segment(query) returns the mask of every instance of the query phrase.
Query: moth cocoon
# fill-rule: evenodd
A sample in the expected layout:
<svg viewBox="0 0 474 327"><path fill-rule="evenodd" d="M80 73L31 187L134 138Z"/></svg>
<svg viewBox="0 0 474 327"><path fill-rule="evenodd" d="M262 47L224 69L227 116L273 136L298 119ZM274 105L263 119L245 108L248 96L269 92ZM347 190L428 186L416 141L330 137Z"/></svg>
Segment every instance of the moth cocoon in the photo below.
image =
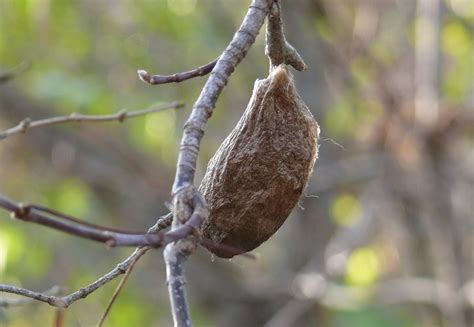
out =
<svg viewBox="0 0 474 327"><path fill-rule="evenodd" d="M317 142L319 134L319 127L313 116L296 91L292 76L283 64L273 70L268 78L256 81L250 101L241 119L219 148L208 164L207 170L199 189L208 203L210 212L209 217L203 222L202 229L203 236L211 240L215 245L224 244L245 252L253 250L265 241L279 229L297 203L310 178L317 155ZM234 255L222 247L207 245L210 251L220 257L228 258Z"/></svg>

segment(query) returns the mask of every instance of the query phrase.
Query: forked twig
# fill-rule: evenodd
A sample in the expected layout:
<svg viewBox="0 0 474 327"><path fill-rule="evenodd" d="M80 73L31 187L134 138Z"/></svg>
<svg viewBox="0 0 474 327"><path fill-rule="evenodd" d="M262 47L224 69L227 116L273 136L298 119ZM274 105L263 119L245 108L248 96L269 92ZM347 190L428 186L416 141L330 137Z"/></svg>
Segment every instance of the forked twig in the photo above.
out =
<svg viewBox="0 0 474 327"><path fill-rule="evenodd" d="M117 265L115 268L92 283L66 296L54 296L53 294L58 292L56 287L45 293L36 292L22 288L9 285L4 285L0 284L0 292L3 292L15 294L28 298L49 304L56 307L66 308L75 302L86 297L98 289L111 281L117 277L125 273L131 265L139 260L151 247L146 246L136 248L134 252L126 259ZM153 227L149 229L148 233L156 233L167 227L171 224L172 215L168 214L168 215L161 217ZM5 299L0 299L0 306L6 307L10 305L16 305L24 303L24 299L10 301Z"/></svg>

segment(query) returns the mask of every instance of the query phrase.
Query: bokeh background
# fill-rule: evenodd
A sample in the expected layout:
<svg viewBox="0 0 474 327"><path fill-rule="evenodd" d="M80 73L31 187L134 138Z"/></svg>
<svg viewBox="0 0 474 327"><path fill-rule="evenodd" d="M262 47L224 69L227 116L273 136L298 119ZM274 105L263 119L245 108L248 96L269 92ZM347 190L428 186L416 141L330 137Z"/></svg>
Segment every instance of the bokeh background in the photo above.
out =
<svg viewBox="0 0 474 327"><path fill-rule="evenodd" d="M288 39L298 48L310 68L294 75L299 91L321 126L320 155L305 195L278 233L254 252L257 259L221 260L200 249L190 258L187 268L189 299L196 326L310 326L359 327L472 326L474 322L474 175L473 44L474 2L467 0L283 0L284 24ZM0 87L0 129L7 129L26 117L34 119L72 113L107 114L123 108L140 109L176 100L188 103L187 108L128 120L123 123L71 124L32 130L0 141L0 192L16 201L42 204L99 224L144 230L167 211L182 127L206 79L198 78L179 84L149 86L137 80L136 69L146 69L154 73L168 74L206 64L222 52L241 22L250 1L234 0L0 0L0 74L24 63L31 66ZM57 284L73 291L107 272L130 253L132 249L106 249L103 245L65 235L42 227L11 220L7 212L0 211L0 281L40 291ZM171 322L161 249L140 260L110 316L106 326L168 326ZM264 52L264 32L259 38L222 93L203 140L196 183L202 177L208 160L238 120L246 106L255 80L266 76L269 67ZM65 326L94 326L117 284L117 280L66 310ZM54 309L44 304L32 304L0 309L0 326L47 326L53 323Z"/></svg>

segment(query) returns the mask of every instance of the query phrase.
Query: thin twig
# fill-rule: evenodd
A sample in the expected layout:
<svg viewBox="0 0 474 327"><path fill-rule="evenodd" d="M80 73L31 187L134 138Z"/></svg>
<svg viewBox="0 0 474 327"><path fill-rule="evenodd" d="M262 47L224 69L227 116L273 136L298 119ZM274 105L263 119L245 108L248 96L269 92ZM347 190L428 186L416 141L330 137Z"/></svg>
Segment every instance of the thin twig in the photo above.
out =
<svg viewBox="0 0 474 327"><path fill-rule="evenodd" d="M8 298L2 298L4 297L0 298L0 307L6 308L8 307L19 306L31 303L37 303L34 298L26 297L12 299ZM46 291L43 292L43 294L51 296L56 296L64 293L64 289L58 286L55 286L50 289ZM8 285L2 285L4 286L0 286L0 292L2 287L6 287ZM14 293L15 294L21 295L22 294Z"/></svg>
<svg viewBox="0 0 474 327"><path fill-rule="evenodd" d="M148 234L144 232L117 232L109 228L95 225L77 220L64 219L68 215L58 214L53 214L54 210L47 210L46 212L53 216L45 215L42 210L38 210L39 206L18 204L5 197L0 195L0 207L11 212L11 217L25 222L34 223L64 232L69 234L88 239L104 243L111 247L116 246L121 246L158 245L164 236L160 234Z"/></svg>
<svg viewBox="0 0 474 327"><path fill-rule="evenodd" d="M47 303L55 307L66 308L78 300L84 298L120 275L125 273L131 263L145 254L151 247L142 247L137 249L125 260L119 264L111 271L94 282L66 296L59 297L45 294L14 286L0 284L0 292L3 292L15 294L30 298L38 301Z"/></svg>
<svg viewBox="0 0 474 327"><path fill-rule="evenodd" d="M177 83L193 78L197 77L204 76L210 73L216 64L218 59L216 59L211 62L205 65L201 66L189 71L177 73L170 75L150 75L147 71L143 70L138 70L137 72L141 80L147 83L154 85L164 84L171 83Z"/></svg>
<svg viewBox="0 0 474 327"><path fill-rule="evenodd" d="M67 308L76 301L84 298L106 284L127 271L130 266L141 258L146 252L153 247L145 246L136 248L134 252L127 258L119 264L111 271L98 279L94 282L66 296L54 296L53 294L58 293L57 287L43 293L36 292L21 288L9 285L0 285L0 292L10 293L20 295L33 300L44 302L56 307ZM154 226L149 229L149 233L156 233L169 226L173 217L169 213L168 215L161 217ZM25 299L13 300L2 300L0 302L0 307L6 307L10 305L18 305L27 302Z"/></svg>
<svg viewBox="0 0 474 327"><path fill-rule="evenodd" d="M135 257L131 262L124 275L122 279L116 288L112 297L109 303L98 324L97 323L97 327L102 327L112 307L115 302L128 279L135 265L139 259L141 257Z"/></svg>
<svg viewBox="0 0 474 327"><path fill-rule="evenodd" d="M37 292L22 288L9 285L0 284L0 292L10 293L33 299L39 301L47 303L53 306L60 307L67 307L61 297L50 295L43 293ZM8 302L4 304L9 305Z"/></svg>
<svg viewBox="0 0 474 327"><path fill-rule="evenodd" d="M65 312L63 308L56 308L55 312L55 316L54 327L63 327L64 325L64 318Z"/></svg>
<svg viewBox="0 0 474 327"><path fill-rule="evenodd" d="M296 70L301 71L307 69L307 67L304 61L295 48L286 40L283 28L281 14L281 0L273 0L273 4L269 13L266 32L266 45L265 54L269 57L271 69L280 65L281 64L287 64L293 66Z"/></svg>
<svg viewBox="0 0 474 327"><path fill-rule="evenodd" d="M129 111L123 109L113 114L105 115L85 115L76 113L72 113L66 116L59 116L33 121L29 118L26 118L15 126L0 133L0 140L4 139L14 134L25 133L30 129L52 125L74 122L104 122L115 121L122 122L126 119L145 115L162 111L168 109L176 109L184 107L184 104L176 102L162 105L143 110Z"/></svg>
<svg viewBox="0 0 474 327"><path fill-rule="evenodd" d="M18 204L0 194L0 207L11 213L12 218L18 219L25 222L34 223L60 231L79 237L103 243L111 247L124 246L150 246L156 248L190 236L206 246L213 246L218 248L222 248L236 255L240 255L245 254L239 249L225 245L217 244L208 239L201 239L193 236L197 231L204 216L204 211L196 211L195 216L179 228L165 233L158 232L170 226L173 218L173 213L167 214L146 232L140 231L134 231L102 226L90 223L52 209L37 205L31 204L30 205ZM251 254L244 256L252 258Z"/></svg>
<svg viewBox="0 0 474 327"><path fill-rule="evenodd" d="M155 233L145 232L123 231L118 229L94 225L55 211L50 209L35 205L27 205L17 204L0 194L0 207L10 212L13 218L21 220L25 222L34 223L64 232L79 237L103 243L111 247L124 246L143 246L160 247L192 235L199 226L195 222L203 219L200 216L190 220L179 228L165 233L153 232ZM54 217L46 215L42 212L46 212ZM171 221L171 215L165 216Z"/></svg>

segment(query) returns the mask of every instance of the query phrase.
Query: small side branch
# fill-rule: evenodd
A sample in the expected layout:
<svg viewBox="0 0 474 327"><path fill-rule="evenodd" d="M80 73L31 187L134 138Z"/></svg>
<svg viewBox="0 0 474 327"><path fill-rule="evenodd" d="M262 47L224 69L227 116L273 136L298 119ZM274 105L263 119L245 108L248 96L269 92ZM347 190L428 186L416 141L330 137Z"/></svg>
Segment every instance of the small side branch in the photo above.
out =
<svg viewBox="0 0 474 327"><path fill-rule="evenodd" d="M70 234L79 237L103 243L110 247L125 246L149 246L155 248L161 247L173 242L189 237L193 238L195 242L200 240L195 236L201 223L207 212L203 209L197 209L186 223L171 231L165 233L161 233L157 231L162 225L169 225L172 219L172 214L165 215L166 221L158 223L147 232L135 232L94 225L55 211L54 210L35 205L26 205L18 204L0 195L0 207L10 212L13 218L27 222L34 223Z"/></svg>
<svg viewBox="0 0 474 327"><path fill-rule="evenodd" d="M293 66L296 70L301 71L308 68L302 58L294 47L289 43L287 41L284 34L281 15L281 0L274 0L268 18L266 34L266 46L265 53L270 58L271 68L279 66L281 64L287 64Z"/></svg>
<svg viewBox="0 0 474 327"><path fill-rule="evenodd" d="M17 125L0 133L0 140L4 139L14 134L22 133L26 133L29 129L42 127L52 125L74 122L106 122L115 121L122 122L129 118L131 118L145 115L158 112L169 109L176 109L184 107L184 104L176 102L162 105L142 110L131 111L121 110L114 114L106 115L86 115L75 113L69 114L71 115L54 117L33 121L29 118L24 119Z"/></svg>
<svg viewBox="0 0 474 327"><path fill-rule="evenodd" d="M136 257L130 264L125 273L125 274L120 282L116 288L110 301L106 309L97 325L97 327L101 327L104 323L108 316L115 302L127 281L135 265L140 258L141 257Z"/></svg>
<svg viewBox="0 0 474 327"><path fill-rule="evenodd" d="M57 296L49 295L46 293L41 293L18 287L0 284L0 292L15 294L38 301L43 302L55 307L66 308L76 301L84 298L117 277L125 273L129 266L147 252L151 247L143 247L138 249L129 257L111 271L94 282L66 296ZM8 302L4 300L0 300L0 306L9 306Z"/></svg>
<svg viewBox="0 0 474 327"><path fill-rule="evenodd" d="M22 298L14 299L0 298L0 307L5 307L18 306L33 302L38 301L49 303L55 303L58 302L53 300L58 294L63 293L63 289L57 286L52 287L51 289L41 293L32 291L25 289L9 285L0 284L0 292L10 293L22 296Z"/></svg>
<svg viewBox="0 0 474 327"><path fill-rule="evenodd" d="M135 249L135 250L129 257L119 264L112 270L92 283L66 296L55 296L53 295L59 293L61 289L57 287L52 288L51 290L43 293L36 292L21 288L9 285L0 285L0 292L10 293L20 295L28 299L8 300L0 298L0 307L6 307L12 305L18 305L29 301L29 299L47 303L55 307L66 308L75 302L86 297L95 291L116 278L117 277L127 272L146 252L153 247L147 246L143 246ZM148 233L156 233L170 226L172 219L172 215L168 213L168 215L161 217L154 226L149 229Z"/></svg>
<svg viewBox="0 0 474 327"><path fill-rule="evenodd" d="M210 73L216 64L218 59L216 59L211 62L205 65L201 66L189 71L177 73L170 75L150 75L147 71L143 70L138 70L137 72L141 80L149 84L156 85L161 84L174 83L178 83L190 79L197 77L204 76Z"/></svg>
<svg viewBox="0 0 474 327"><path fill-rule="evenodd" d="M95 225L55 211L51 209L35 205L30 205L18 204L5 197L0 195L0 207L10 212L12 218L26 222L38 224L70 234L79 237L104 243L109 246L128 246L153 245L158 246L163 240L163 235L158 233L152 234L141 232L126 231Z"/></svg>

